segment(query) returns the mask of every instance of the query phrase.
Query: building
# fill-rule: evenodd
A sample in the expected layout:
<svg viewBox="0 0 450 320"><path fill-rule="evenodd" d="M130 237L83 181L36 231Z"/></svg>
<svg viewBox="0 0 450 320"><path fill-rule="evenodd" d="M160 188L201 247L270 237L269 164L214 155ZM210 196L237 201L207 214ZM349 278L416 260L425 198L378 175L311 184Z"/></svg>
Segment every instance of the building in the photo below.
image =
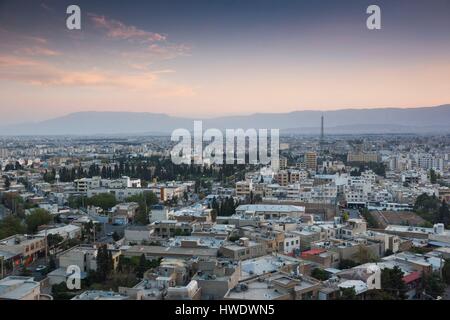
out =
<svg viewBox="0 0 450 320"><path fill-rule="evenodd" d="M92 290L88 290L78 295L71 299L72 300L129 300L129 297L125 295L116 292L110 291Z"/></svg>
<svg viewBox="0 0 450 320"><path fill-rule="evenodd" d="M347 155L347 162L359 162L363 163L374 162L379 162L380 160L378 153L374 152L349 152Z"/></svg>
<svg viewBox="0 0 450 320"><path fill-rule="evenodd" d="M42 295L40 290L41 286L39 282L35 281L33 277L14 276L10 276L0 280L0 300L52 300L51 296L46 295Z"/></svg>
<svg viewBox="0 0 450 320"><path fill-rule="evenodd" d="M142 244L150 241L151 239L151 234L150 230L148 226L128 226L124 231L124 243L127 244Z"/></svg>
<svg viewBox="0 0 450 320"><path fill-rule="evenodd" d="M223 299L227 292L238 284L240 273L240 264L229 260L219 259L202 259L196 263L197 272L191 279L197 281L198 286L201 290L201 300L216 300Z"/></svg>
<svg viewBox="0 0 450 320"><path fill-rule="evenodd" d="M27 265L39 257L45 255L46 245L45 237L41 236L23 235L18 234L4 239L0 240L0 255L6 257L5 261L10 263L13 269L17 268L22 264Z"/></svg>
<svg viewBox="0 0 450 320"><path fill-rule="evenodd" d="M317 299L318 291L321 285L319 281L309 277L297 275L293 276L282 272L277 272L270 274L266 274L241 282L227 292L223 300L313 300Z"/></svg>
<svg viewBox="0 0 450 320"><path fill-rule="evenodd" d="M307 169L309 170L316 171L317 169L317 153L315 152L306 152L304 155L304 159L306 166Z"/></svg>
<svg viewBox="0 0 450 320"><path fill-rule="evenodd" d="M248 238L240 238L237 244L227 244L222 246L219 251L222 256L235 260L242 260L249 259L261 256L266 254L265 246L261 243L249 240Z"/></svg>
<svg viewBox="0 0 450 320"><path fill-rule="evenodd" d="M235 185L236 192L236 196L246 198L244 197L249 197L253 189L253 185L252 181L237 181Z"/></svg>
<svg viewBox="0 0 450 320"><path fill-rule="evenodd" d="M236 214L240 215L251 216L257 216L265 220L267 220L285 217L301 217L305 212L305 207L299 206L287 205L249 204L247 205L239 205L236 209Z"/></svg>

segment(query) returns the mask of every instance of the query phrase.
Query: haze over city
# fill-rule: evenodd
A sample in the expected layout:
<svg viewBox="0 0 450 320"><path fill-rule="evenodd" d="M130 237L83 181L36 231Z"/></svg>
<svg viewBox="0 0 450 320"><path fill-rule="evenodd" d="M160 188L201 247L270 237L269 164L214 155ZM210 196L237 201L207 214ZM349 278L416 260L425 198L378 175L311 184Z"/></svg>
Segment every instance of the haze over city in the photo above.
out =
<svg viewBox="0 0 450 320"><path fill-rule="evenodd" d="M281 1L154 1L148 2L128 1L125 11L122 1L77 1L82 13L82 30L68 30L65 25L67 1L7 1L0 1L0 84L2 125L49 119L80 111L115 111L165 113L173 116L194 117L210 117L271 112L288 112L300 110L333 110L346 108L411 107L427 107L449 103L450 99L450 33L450 5L448 1L377 1L382 9L382 29L374 31L366 29L366 9L371 1L305 1L301 2Z"/></svg>

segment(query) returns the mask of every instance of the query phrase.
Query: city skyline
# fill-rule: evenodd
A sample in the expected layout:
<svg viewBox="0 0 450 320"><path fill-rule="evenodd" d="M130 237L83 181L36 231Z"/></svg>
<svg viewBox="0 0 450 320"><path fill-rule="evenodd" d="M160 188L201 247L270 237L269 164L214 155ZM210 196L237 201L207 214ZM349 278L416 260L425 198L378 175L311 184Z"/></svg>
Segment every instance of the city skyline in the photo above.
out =
<svg viewBox="0 0 450 320"><path fill-rule="evenodd" d="M49 119L80 111L116 111L162 113L174 116L203 117L309 110L326 110L392 107L404 108L442 105L450 102L449 58L450 44L448 30L450 26L449 3L445 1L422 2L418 1L377 2L382 10L382 30L367 30L366 25L368 1L351 1L341 4L330 1L313 2L271 1L244 2L224 1L211 2L155 1L144 3L137 1L123 5L116 1L78 1L82 14L82 29L69 31L65 25L67 1L47 1L26 2L27 10L23 10L24 1L1 1L0 6L0 37L2 41L0 52L0 71L2 123L8 124Z"/></svg>

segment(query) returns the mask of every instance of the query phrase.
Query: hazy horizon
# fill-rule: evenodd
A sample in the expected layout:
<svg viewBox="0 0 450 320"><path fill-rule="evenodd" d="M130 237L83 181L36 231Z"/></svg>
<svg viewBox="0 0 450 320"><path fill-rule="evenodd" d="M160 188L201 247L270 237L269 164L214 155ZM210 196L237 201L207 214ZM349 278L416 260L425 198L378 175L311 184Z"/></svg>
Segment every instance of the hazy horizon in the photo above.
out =
<svg viewBox="0 0 450 320"><path fill-rule="evenodd" d="M198 119L211 119L231 117L243 117L258 114L287 114L297 112L307 111L322 112L324 113L332 111L341 111L364 110L378 110L401 109L412 109L433 108L445 106L449 106L450 102L445 104L433 106L398 107L378 107L368 108L364 107L356 108L341 108L325 110L327 109L307 109L309 108L302 109L283 112L278 111L256 112L241 113L208 115L189 115L171 114L162 112L142 111L111 110L93 110L73 111L60 115L52 116L48 118L38 119L26 121L20 121L8 123L2 122L5 125L12 125L26 123L35 123L67 117L73 114L84 113L138 113L159 114L195 120Z"/></svg>
<svg viewBox="0 0 450 320"><path fill-rule="evenodd" d="M85 1L47 0L43 1L5 0L0 2L0 84L2 124L12 124L51 119L81 111L113 111L163 113L173 116L196 118L209 118L260 113L284 113L306 110L322 110L429 107L450 103L450 2L444 0L428 1L376 1L382 10L382 30L366 29L366 9L373 1L287 1L183 1L179 0L149 1ZM66 9L69 4L78 4L82 11L82 29L69 31L65 26Z"/></svg>

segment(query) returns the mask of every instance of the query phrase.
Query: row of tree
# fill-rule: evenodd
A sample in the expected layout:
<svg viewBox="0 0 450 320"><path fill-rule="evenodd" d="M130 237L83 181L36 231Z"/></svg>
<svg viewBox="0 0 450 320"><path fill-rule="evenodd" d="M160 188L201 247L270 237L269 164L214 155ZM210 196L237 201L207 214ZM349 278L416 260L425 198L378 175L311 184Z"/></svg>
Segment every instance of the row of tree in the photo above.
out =
<svg viewBox="0 0 450 320"><path fill-rule="evenodd" d="M430 196L425 193L417 197L414 206L414 212L430 223L434 224L437 223L442 223L446 226L450 226L450 211L448 205L444 200L440 201L435 195Z"/></svg>
<svg viewBox="0 0 450 320"><path fill-rule="evenodd" d="M230 216L234 214L235 214L237 206L239 205L234 199L233 197L228 197L220 199L219 200L214 197L211 202L209 206L209 208L214 210L217 216Z"/></svg>

